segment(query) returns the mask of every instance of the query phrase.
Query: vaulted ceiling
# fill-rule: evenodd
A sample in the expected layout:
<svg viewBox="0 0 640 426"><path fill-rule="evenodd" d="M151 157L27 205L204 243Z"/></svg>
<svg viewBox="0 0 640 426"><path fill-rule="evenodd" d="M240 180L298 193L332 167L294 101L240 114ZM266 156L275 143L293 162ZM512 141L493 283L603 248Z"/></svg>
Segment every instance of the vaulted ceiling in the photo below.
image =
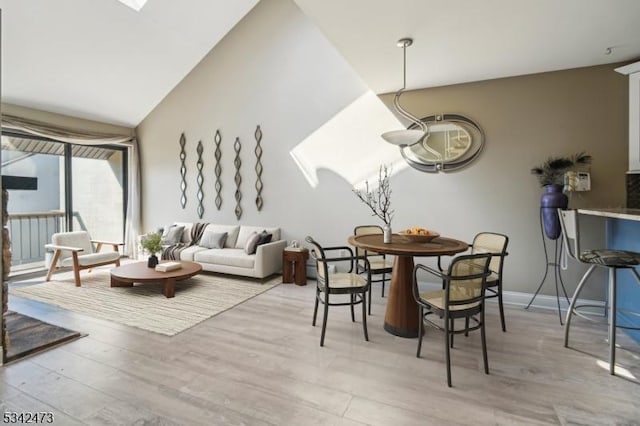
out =
<svg viewBox="0 0 640 426"><path fill-rule="evenodd" d="M470 0L295 0L304 12L314 20L375 93L394 92L402 86L402 50L395 45L401 37L414 38L414 44L407 49L407 84L410 89L445 85L610 63L640 58L640 0Z"/></svg>
<svg viewBox="0 0 640 426"><path fill-rule="evenodd" d="M149 0L139 13L115 0L0 0L2 12L2 101L8 103L131 127L136 126L197 64L259 0Z"/></svg>
<svg viewBox="0 0 640 426"><path fill-rule="evenodd" d="M304 12L320 28L375 93L395 91L402 85L402 50L395 46L398 39L407 36L414 38L414 45L407 49L407 83L409 88L419 88L640 59L640 0L448 0L294 0ZM2 15L2 102L132 127L136 126L251 9L259 0L149 0L139 13L114 0L0 0Z"/></svg>

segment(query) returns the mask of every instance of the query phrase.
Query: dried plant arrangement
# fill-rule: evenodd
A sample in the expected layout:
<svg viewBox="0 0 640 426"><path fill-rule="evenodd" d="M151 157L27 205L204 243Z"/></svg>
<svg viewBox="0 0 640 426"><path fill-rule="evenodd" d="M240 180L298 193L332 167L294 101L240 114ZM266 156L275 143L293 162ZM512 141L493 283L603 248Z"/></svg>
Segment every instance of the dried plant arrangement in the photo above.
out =
<svg viewBox="0 0 640 426"><path fill-rule="evenodd" d="M550 157L543 163L531 169L531 173L537 176L537 178L541 186L552 185L563 185L565 172L572 170L577 166L591 164L592 158L583 151L573 155L570 157Z"/></svg>
<svg viewBox="0 0 640 426"><path fill-rule="evenodd" d="M365 188L362 190L353 189L353 191L358 198L370 208L372 212L372 216L378 216L386 225L390 226L394 213L391 209L391 198L390 175L390 170L386 165L382 165L379 170L378 181L378 188L370 189L368 181L365 181Z"/></svg>

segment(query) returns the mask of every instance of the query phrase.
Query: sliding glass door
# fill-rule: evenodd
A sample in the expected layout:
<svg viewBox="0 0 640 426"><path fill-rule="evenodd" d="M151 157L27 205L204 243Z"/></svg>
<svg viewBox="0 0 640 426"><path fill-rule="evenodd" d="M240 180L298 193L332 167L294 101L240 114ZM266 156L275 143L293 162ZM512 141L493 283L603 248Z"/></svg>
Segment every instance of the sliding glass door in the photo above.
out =
<svg viewBox="0 0 640 426"><path fill-rule="evenodd" d="M124 193L126 186L124 170L124 158L125 154L123 150L100 147L72 145L71 173L72 177L72 226L74 230L87 230L93 239L104 241L122 242L124 231Z"/></svg>
<svg viewBox="0 0 640 426"><path fill-rule="evenodd" d="M123 241L126 192L126 159L126 150L118 147L73 145L49 140L14 134L2 134L2 175L37 177L38 189L33 191L23 190L10 190L7 208L9 215L9 228L12 245L12 275L26 269L44 269L47 256L44 245L50 242L52 233L73 230L87 230L94 239L118 242Z"/></svg>
<svg viewBox="0 0 640 426"><path fill-rule="evenodd" d="M12 256L12 273L41 264L45 257L44 243L50 242L52 233L65 231L64 210L65 186L60 184L65 172L61 154L63 154L63 146L53 142L35 140L3 135L1 139L2 143L2 176L37 177L38 190L9 190L7 209L8 215L8 227L10 235Z"/></svg>

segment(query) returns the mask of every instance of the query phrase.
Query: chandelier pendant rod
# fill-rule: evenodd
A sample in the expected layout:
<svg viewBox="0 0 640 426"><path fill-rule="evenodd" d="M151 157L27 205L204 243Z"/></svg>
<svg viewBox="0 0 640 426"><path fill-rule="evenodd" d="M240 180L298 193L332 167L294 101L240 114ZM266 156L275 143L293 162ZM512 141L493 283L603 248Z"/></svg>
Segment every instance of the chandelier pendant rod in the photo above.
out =
<svg viewBox="0 0 640 426"><path fill-rule="evenodd" d="M421 139L424 140L429 137L429 130L427 125L421 120L407 111L402 108L400 104L399 99L402 94L406 89L406 68L407 70L406 61L406 49L413 44L413 40L410 38L403 38L398 41L397 45L403 48L403 85L401 89L397 91L394 97L394 106L399 113L404 117L408 119L419 126L420 128L425 134L424 138Z"/></svg>

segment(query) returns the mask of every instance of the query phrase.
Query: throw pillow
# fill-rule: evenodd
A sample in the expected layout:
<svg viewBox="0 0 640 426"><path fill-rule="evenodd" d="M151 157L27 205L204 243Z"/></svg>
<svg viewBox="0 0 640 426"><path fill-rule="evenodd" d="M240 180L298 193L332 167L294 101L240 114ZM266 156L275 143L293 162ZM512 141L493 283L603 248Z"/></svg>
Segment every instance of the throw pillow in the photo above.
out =
<svg viewBox="0 0 640 426"><path fill-rule="evenodd" d="M228 234L227 232L217 233L209 230L205 230L202 236L198 245L202 247L213 249L220 249L224 247L224 244L227 238Z"/></svg>
<svg viewBox="0 0 640 426"><path fill-rule="evenodd" d="M173 245L177 244L181 242L184 230L184 226L179 226L173 225L169 227L166 227L163 234L161 243L164 245Z"/></svg>
<svg viewBox="0 0 640 426"><path fill-rule="evenodd" d="M245 245L244 249L246 254L254 254L256 250L260 238L260 234L254 231L249 236Z"/></svg>
<svg viewBox="0 0 640 426"><path fill-rule="evenodd" d="M260 237L258 241L257 246L271 242L272 236L272 234L267 232L268 231L264 230L259 234L259 238Z"/></svg>

